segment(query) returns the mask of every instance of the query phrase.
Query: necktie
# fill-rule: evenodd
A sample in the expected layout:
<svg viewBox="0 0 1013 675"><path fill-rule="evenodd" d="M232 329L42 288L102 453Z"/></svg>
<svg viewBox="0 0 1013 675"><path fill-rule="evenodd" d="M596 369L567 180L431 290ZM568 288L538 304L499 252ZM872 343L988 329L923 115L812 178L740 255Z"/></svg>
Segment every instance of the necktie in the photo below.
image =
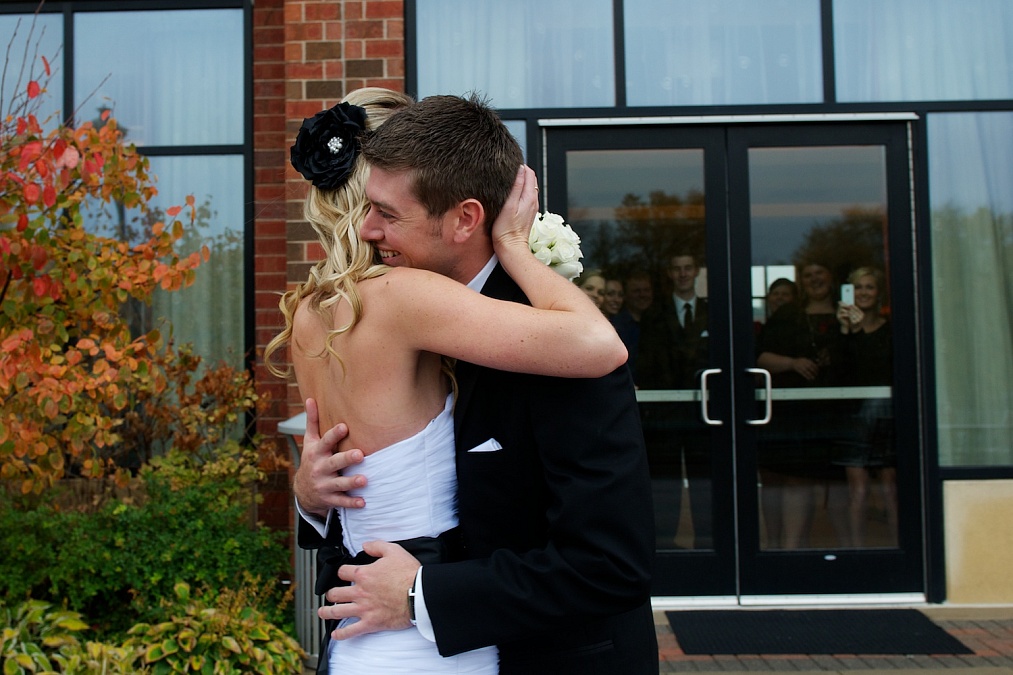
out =
<svg viewBox="0 0 1013 675"><path fill-rule="evenodd" d="M684 306L684 316L683 327L687 328L691 326L693 321L693 312L691 303L686 303Z"/></svg>

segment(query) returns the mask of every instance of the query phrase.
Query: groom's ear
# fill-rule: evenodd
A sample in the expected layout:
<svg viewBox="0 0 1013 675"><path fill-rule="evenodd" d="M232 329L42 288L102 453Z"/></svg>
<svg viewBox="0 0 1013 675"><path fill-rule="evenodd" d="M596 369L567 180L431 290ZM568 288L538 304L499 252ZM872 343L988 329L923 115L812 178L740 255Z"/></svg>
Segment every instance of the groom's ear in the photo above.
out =
<svg viewBox="0 0 1013 675"><path fill-rule="evenodd" d="M477 233L485 232L485 213L483 205L477 199L469 198L459 203L455 209L455 219L453 223L453 238L455 243L464 243Z"/></svg>

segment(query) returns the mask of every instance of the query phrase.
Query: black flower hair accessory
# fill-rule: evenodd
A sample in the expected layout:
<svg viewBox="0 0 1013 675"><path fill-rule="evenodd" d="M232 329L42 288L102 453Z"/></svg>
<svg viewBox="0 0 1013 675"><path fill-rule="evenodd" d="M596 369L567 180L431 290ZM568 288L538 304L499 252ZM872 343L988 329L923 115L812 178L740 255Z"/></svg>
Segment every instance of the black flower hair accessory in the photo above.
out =
<svg viewBox="0 0 1013 675"><path fill-rule="evenodd" d="M292 166L315 186L321 189L332 190L338 188L345 183L354 168L359 149L358 135L366 129L366 112L364 108L343 102L304 120L291 149L290 157Z"/></svg>

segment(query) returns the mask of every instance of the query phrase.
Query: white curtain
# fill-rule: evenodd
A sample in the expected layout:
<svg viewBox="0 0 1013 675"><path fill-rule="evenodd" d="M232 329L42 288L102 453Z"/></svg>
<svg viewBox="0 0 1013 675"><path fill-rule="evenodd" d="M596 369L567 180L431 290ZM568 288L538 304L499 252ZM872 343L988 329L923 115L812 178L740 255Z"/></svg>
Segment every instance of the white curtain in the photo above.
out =
<svg viewBox="0 0 1013 675"><path fill-rule="evenodd" d="M936 378L940 462L948 466L977 465L1013 465L1013 262L1013 113L1009 112L933 114L928 119Z"/></svg>
<svg viewBox="0 0 1013 675"><path fill-rule="evenodd" d="M821 102L823 98L820 13L820 0L778 0L772 3L748 0L624 0L624 12L627 88L627 99L630 106L713 105Z"/></svg>
<svg viewBox="0 0 1013 675"><path fill-rule="evenodd" d="M843 102L888 101L1013 99L1013 3L1004 0L833 0L833 11L837 99Z"/></svg>
<svg viewBox="0 0 1013 675"><path fill-rule="evenodd" d="M100 106L110 107L121 126L127 129L127 139L141 145L183 145L242 144L244 140L243 111L244 92L242 10L178 10L174 11L110 12L80 12L75 15L75 98L81 120L96 118Z"/></svg>
<svg viewBox="0 0 1013 675"><path fill-rule="evenodd" d="M612 106L615 102L611 0L512 0L508 2L476 2L472 0L417 0L417 23L418 95L484 93L495 107L503 109Z"/></svg>

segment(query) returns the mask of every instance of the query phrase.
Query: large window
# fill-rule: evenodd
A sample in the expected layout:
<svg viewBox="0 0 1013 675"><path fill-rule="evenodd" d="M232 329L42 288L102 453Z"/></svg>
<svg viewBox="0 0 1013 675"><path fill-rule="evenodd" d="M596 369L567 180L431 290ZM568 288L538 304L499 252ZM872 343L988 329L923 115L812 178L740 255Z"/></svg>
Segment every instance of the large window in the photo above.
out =
<svg viewBox="0 0 1013 675"><path fill-rule="evenodd" d="M934 114L928 120L934 312L939 449L940 463L945 466L1013 466L1013 319L1013 195L1009 188L1013 180L1013 112Z"/></svg>
<svg viewBox="0 0 1013 675"><path fill-rule="evenodd" d="M463 94L475 90L485 93L497 108L534 108L611 106L615 104L615 86L611 0L512 0L508 2L475 2L471 0L418 0L416 33L418 68L418 95L422 97L434 94Z"/></svg>
<svg viewBox="0 0 1013 675"><path fill-rule="evenodd" d="M248 131L245 124L246 63L243 10L237 2L207 3L207 10L147 10L143 2L129 3L134 11L86 11L88 2L72 6L72 36L63 36L64 14L22 15L19 31L21 45L32 30L31 49L12 50L3 89L6 101L12 73L18 73L22 62L37 62L40 55L52 61L56 75L50 85L45 103L65 119L64 100L72 100L77 123L91 119L100 124L102 111L109 108L129 141L150 158L152 172L157 178L158 197L150 204L154 216L164 218L165 211L193 195L199 208L196 227L188 232L182 244L184 256L207 245L212 258L199 269L193 286L177 293L158 293L152 307L132 307L135 330L164 329L166 319L171 324L174 343L193 343L196 352L212 363L222 360L242 368L246 343L245 290L246 150ZM89 212L88 225L109 235L133 239L152 221L117 207ZM0 15L0 39L13 33L18 17ZM60 54L63 44L73 44L72 54Z"/></svg>
<svg viewBox="0 0 1013 675"><path fill-rule="evenodd" d="M821 102L822 96L819 0L783 0L772 3L747 0L624 0L627 103L632 106L677 105L707 105Z"/></svg>
<svg viewBox="0 0 1013 675"><path fill-rule="evenodd" d="M837 99L848 102L885 101L1013 99L1013 3L1004 0L833 0L833 11Z"/></svg>

